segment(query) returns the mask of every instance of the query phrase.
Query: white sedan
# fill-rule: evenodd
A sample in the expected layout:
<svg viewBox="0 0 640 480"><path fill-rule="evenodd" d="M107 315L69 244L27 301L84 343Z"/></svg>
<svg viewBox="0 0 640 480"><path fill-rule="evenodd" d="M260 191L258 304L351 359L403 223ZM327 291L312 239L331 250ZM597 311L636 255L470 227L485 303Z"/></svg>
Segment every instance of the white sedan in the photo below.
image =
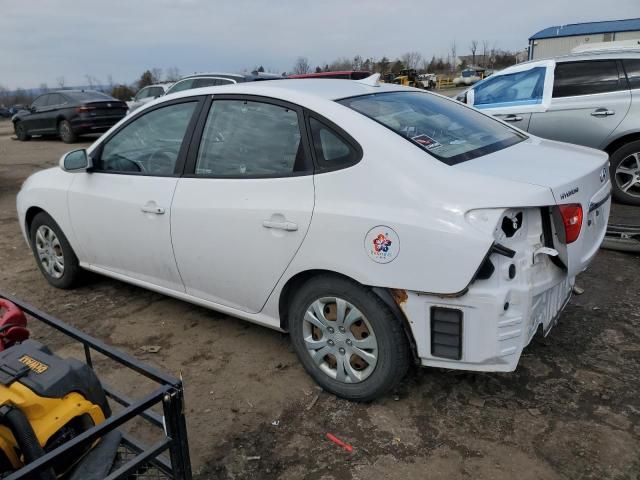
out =
<svg viewBox="0 0 640 480"><path fill-rule="evenodd" d="M537 330L547 333L568 301L576 275L588 266L603 239L609 214L611 186L604 152L536 138L458 102L420 90L384 84L371 77L362 81L296 80L250 83L185 91L153 101L116 125L88 149L74 151L61 158L60 167L38 172L27 179L17 199L20 222L43 276L55 287L68 288L79 283L83 268L289 333L303 366L324 389L351 400L371 400L399 383L411 362L426 366L483 371L513 371L522 352Z"/></svg>

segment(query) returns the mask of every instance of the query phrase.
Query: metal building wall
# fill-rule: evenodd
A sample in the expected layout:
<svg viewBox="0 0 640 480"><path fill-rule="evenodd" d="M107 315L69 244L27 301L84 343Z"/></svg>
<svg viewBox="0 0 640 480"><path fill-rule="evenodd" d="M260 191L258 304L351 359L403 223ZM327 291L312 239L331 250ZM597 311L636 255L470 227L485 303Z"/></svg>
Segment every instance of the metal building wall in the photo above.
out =
<svg viewBox="0 0 640 480"><path fill-rule="evenodd" d="M601 42L613 40L619 40L640 39L640 31L633 31L631 32L616 32L615 34L591 34L586 36L574 36L549 38L534 40L530 42L530 48L533 47L533 53L529 59L537 59L546 58L569 54L573 48L584 44ZM609 36L605 40L605 35Z"/></svg>

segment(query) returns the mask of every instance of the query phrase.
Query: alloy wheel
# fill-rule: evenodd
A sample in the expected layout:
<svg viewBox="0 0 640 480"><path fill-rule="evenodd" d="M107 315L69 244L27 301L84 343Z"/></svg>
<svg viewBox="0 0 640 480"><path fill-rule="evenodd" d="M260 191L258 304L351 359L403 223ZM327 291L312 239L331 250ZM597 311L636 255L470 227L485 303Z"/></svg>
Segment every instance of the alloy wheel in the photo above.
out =
<svg viewBox="0 0 640 480"><path fill-rule="evenodd" d="M358 383L363 381L371 375L375 369L378 358L378 343L374 332L369 322L362 312L349 302L337 297L324 297L316 300L306 309L303 325L303 332L304 342L308 353L315 364L328 376L343 383Z"/></svg>
<svg viewBox="0 0 640 480"><path fill-rule="evenodd" d="M45 225L41 225L36 232L35 241L35 245L39 260L44 270L52 277L57 279L62 277L64 273L64 260L62 247L58 238L53 230L49 227Z"/></svg>
<svg viewBox="0 0 640 480"><path fill-rule="evenodd" d="M629 155L621 161L615 171L615 181L622 192L633 197L640 197L640 151Z"/></svg>

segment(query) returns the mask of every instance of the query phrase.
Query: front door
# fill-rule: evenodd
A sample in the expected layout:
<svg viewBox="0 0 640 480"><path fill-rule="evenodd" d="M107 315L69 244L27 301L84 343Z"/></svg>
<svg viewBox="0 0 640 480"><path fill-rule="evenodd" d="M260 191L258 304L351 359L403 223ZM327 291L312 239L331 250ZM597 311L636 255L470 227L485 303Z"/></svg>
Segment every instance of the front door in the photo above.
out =
<svg viewBox="0 0 640 480"><path fill-rule="evenodd" d="M552 101L546 112L534 113L531 118L529 128L531 133L545 138L597 148L604 148L607 139L625 117L631 104L631 93L628 87L621 67L616 60L593 60L589 61L569 62L558 63L555 69Z"/></svg>
<svg viewBox="0 0 640 480"><path fill-rule="evenodd" d="M99 145L91 154L95 167L92 172L76 174L69 193L69 207L74 231L88 262L91 266L172 290L185 291L173 255L170 232L170 211L172 199L186 154L186 140L199 99L190 98L163 105L135 118Z"/></svg>
<svg viewBox="0 0 640 480"><path fill-rule="evenodd" d="M523 130L528 130L531 117L533 112L544 111L550 101L551 95L550 90L545 91L545 85L550 83L553 63L548 61L509 68L505 73L499 72L476 84L467 94L467 102L487 113L491 114L512 125Z"/></svg>
<svg viewBox="0 0 640 480"><path fill-rule="evenodd" d="M233 96L215 96L202 131L199 148L190 151L186 175L178 181L171 210L172 239L177 262L187 293L208 301L253 313L260 311L268 297L301 245L310 224L314 203L314 185L310 158L300 108L278 102Z"/></svg>

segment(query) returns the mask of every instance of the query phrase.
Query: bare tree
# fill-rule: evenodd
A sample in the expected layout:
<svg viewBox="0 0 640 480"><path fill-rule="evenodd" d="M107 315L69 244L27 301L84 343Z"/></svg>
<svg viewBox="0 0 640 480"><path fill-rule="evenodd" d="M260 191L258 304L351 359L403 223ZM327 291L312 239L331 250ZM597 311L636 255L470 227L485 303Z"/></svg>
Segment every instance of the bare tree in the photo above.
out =
<svg viewBox="0 0 640 480"><path fill-rule="evenodd" d="M482 66L486 68L487 64L487 56L486 58L488 47L489 49L489 41L487 40L483 40L482 44L483 50L483 64Z"/></svg>
<svg viewBox="0 0 640 480"><path fill-rule="evenodd" d="M298 57L293 67L292 72L295 74L306 74L310 72L311 68L309 64L308 59L305 57Z"/></svg>
<svg viewBox="0 0 640 480"><path fill-rule="evenodd" d="M417 69L422 59L422 55L418 52L412 51L413 52L408 52L402 55L401 60L405 67L409 69Z"/></svg>
<svg viewBox="0 0 640 480"><path fill-rule="evenodd" d="M39 85L39 91L40 89L41 93L45 93L49 91L49 89L47 83L44 83L44 82Z"/></svg>
<svg viewBox="0 0 640 480"><path fill-rule="evenodd" d="M153 83L160 83L163 75L163 70L160 68L156 67L151 69L151 74Z"/></svg>
<svg viewBox="0 0 640 480"><path fill-rule="evenodd" d="M452 68L451 66L452 71L455 71L457 66L458 61L457 52L457 45L455 40L454 39L450 46L451 58L451 62Z"/></svg>
<svg viewBox="0 0 640 480"><path fill-rule="evenodd" d="M344 57L340 57L330 64L327 71L331 71L352 70L352 60L348 58Z"/></svg>
<svg viewBox="0 0 640 480"><path fill-rule="evenodd" d="M167 69L165 76L165 80L169 82L174 82L180 79L180 71L178 67L171 67Z"/></svg>
<svg viewBox="0 0 640 480"><path fill-rule="evenodd" d="M472 62L475 67L476 64L476 53L478 45L478 41L476 40L472 40L469 48L472 54Z"/></svg>
<svg viewBox="0 0 640 480"><path fill-rule="evenodd" d="M60 76L56 78L56 81L60 89L63 89L65 85L65 78L64 76Z"/></svg>

